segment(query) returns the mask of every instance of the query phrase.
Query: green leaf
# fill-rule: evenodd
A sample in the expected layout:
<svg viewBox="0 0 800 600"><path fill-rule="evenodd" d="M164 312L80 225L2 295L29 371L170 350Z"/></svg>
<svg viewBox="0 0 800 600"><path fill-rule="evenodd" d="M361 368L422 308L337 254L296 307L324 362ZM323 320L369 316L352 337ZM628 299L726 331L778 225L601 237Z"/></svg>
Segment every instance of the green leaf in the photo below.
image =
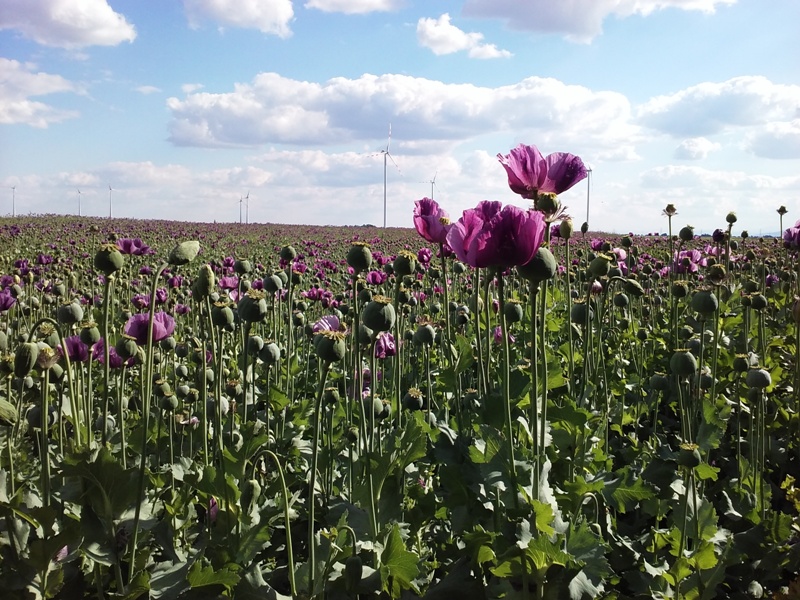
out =
<svg viewBox="0 0 800 600"><path fill-rule="evenodd" d="M201 565L199 560L191 566L187 575L187 580L192 589L208 586L221 586L230 591L235 587L241 577L230 567L223 567L216 572L211 565L205 566Z"/></svg>
<svg viewBox="0 0 800 600"><path fill-rule="evenodd" d="M552 505L533 499L532 504L535 516L536 527L539 532L549 536L553 535L555 531L553 527L554 515Z"/></svg>
<svg viewBox="0 0 800 600"><path fill-rule="evenodd" d="M607 501L614 509L624 513L635 508L641 501L650 499L654 497L654 492L650 486L646 484L641 478L637 478L632 469L625 468L616 472L618 478L608 483L603 492Z"/></svg>
<svg viewBox="0 0 800 600"><path fill-rule="evenodd" d="M719 468L711 466L708 463L702 462L695 469L695 475L701 480L705 480L710 479L713 481L717 481L717 476L719 472Z"/></svg>
<svg viewBox="0 0 800 600"><path fill-rule="evenodd" d="M399 525L395 523L387 538L385 546L381 556L381 572L385 567L387 576L384 580L384 590L390 593L393 598L399 598L402 590L413 589L412 581L419 575L419 563L420 559L418 555L407 550L401 535Z"/></svg>

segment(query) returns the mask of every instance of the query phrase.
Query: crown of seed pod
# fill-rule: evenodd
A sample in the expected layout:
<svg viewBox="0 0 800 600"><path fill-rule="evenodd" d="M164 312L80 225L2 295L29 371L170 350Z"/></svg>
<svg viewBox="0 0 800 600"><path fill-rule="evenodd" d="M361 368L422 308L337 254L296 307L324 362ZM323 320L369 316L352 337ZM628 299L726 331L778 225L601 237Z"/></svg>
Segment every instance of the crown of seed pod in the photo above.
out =
<svg viewBox="0 0 800 600"><path fill-rule="evenodd" d="M424 396L421 390L417 388L410 388L406 393L402 399L402 407L408 410L413 411L422 409L424 404Z"/></svg>

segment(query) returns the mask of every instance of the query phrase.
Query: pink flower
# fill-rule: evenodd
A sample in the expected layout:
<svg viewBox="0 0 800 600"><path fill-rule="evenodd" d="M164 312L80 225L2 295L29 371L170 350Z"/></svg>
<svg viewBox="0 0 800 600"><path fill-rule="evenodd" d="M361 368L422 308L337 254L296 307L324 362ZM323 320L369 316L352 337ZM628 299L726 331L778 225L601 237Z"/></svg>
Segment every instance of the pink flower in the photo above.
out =
<svg viewBox="0 0 800 600"><path fill-rule="evenodd" d="M450 224L449 215L433 200L427 197L416 201L413 216L414 225L418 233L426 240L432 243L436 243L441 244L445 242Z"/></svg>
<svg viewBox="0 0 800 600"><path fill-rule="evenodd" d="M569 189L587 176L587 171L581 159L569 153L557 152L544 157L536 146L520 144L507 155L498 154L497 158L507 171L509 186L513 192L518 194L527 199L535 198L540 192L559 194Z"/></svg>

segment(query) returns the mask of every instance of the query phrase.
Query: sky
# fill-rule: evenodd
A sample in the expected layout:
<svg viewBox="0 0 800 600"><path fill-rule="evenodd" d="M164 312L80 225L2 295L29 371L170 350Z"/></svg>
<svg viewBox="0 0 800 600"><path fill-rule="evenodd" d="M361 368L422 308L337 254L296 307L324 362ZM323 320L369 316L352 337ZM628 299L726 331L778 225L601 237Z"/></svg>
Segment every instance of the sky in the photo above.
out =
<svg viewBox="0 0 800 600"><path fill-rule="evenodd" d="M678 208L673 227L692 225L700 233L724 227L728 212L738 214L733 233L774 234L779 230L778 207L785 205L784 229L800 218L800 2L791 0L220 0L3 0L0 4L0 215L50 213L168 220L331 225L383 225L385 204L388 227L412 227L414 200L432 196L454 219L483 199L526 207L529 203L512 193L498 156L521 144L536 145L544 155L559 151L580 155L592 174L560 197L577 226L588 219L591 231L647 233L667 231L662 209L670 202Z"/></svg>

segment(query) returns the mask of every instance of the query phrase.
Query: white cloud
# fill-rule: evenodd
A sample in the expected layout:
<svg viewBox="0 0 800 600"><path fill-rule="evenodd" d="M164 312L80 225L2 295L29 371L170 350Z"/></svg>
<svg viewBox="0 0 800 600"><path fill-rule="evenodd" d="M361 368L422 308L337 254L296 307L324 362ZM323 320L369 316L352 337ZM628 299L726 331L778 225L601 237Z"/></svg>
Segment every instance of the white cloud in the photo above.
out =
<svg viewBox="0 0 800 600"><path fill-rule="evenodd" d="M468 51L470 57L482 59L508 57L513 56L509 51L498 49L495 45L483 42L483 33L467 33L452 24L449 13L445 13L437 19L427 18L420 18L417 24L417 38L420 45L429 48L437 55L451 54L461 51Z"/></svg>
<svg viewBox="0 0 800 600"><path fill-rule="evenodd" d="M161 92L162 90L157 87L149 85L145 85L141 86L135 87L135 91L144 95L148 95Z"/></svg>
<svg viewBox="0 0 800 600"><path fill-rule="evenodd" d="M788 177L776 177L746 173L742 171L727 171L713 170L692 166L666 165L650 169L641 174L641 182L645 187L673 189L690 189L697 197L706 198L708 193L716 197L717 191L724 190L730 191L777 190L791 189L800 185L800 176Z"/></svg>
<svg viewBox="0 0 800 600"><path fill-rule="evenodd" d="M195 83L189 83L181 85L181 91L186 94L190 94L203 88L204 86L203 84Z"/></svg>
<svg viewBox="0 0 800 600"><path fill-rule="evenodd" d="M684 139L675 149L674 158L681 160L699 160L704 159L712 152L720 149L720 144L709 140L703 137Z"/></svg>
<svg viewBox="0 0 800 600"><path fill-rule="evenodd" d="M718 5L734 4L737 0L560 0L556 2L549 0L528 0L524 2L517 0L466 0L462 11L464 16L476 18L495 18L505 20L508 27L516 30L563 34L574 41L587 42L602 32L603 21L611 15L622 18L634 15L648 15L655 11L669 8L673 8L713 13Z"/></svg>
<svg viewBox="0 0 800 600"><path fill-rule="evenodd" d="M114 46L124 42L132 42L136 37L135 27L126 21L124 16L114 11L105 0L4 0L0 5L0 29L9 29L18 31L25 37L43 45L73 49L96 45L103 46Z"/></svg>
<svg viewBox="0 0 800 600"><path fill-rule="evenodd" d="M770 123L747 136L745 144L747 149L757 156L776 159L800 159L800 118L789 122L778 122Z"/></svg>
<svg viewBox="0 0 800 600"><path fill-rule="evenodd" d="M307 8L312 8L320 10L324 12L335 12L347 14L365 14L373 12L385 12L398 10L406 4L405 0L309 0L303 5Z"/></svg>
<svg viewBox="0 0 800 600"><path fill-rule="evenodd" d="M631 109L628 100L621 94L565 84L555 79L532 77L512 85L491 88L465 84L453 84L402 75L364 75L357 79L335 78L323 83L297 81L272 73L260 73L249 84L235 84L233 92L218 94L203 93L189 94L184 99L170 98L167 103L172 115L170 139L174 144L196 146L257 146L265 144L316 145L352 144L360 140L374 142L390 120L397 140L408 139L420 143L431 141L461 141L485 134L503 132L529 139L534 135L542 146L574 144L591 145L600 150L631 154L631 146L637 139L637 130L631 123Z"/></svg>
<svg viewBox="0 0 800 600"><path fill-rule="evenodd" d="M641 106L638 112L639 121L647 127L676 136L702 136L716 134L731 128L766 124L773 121L787 121L800 116L800 85L786 85L773 83L763 76L744 76L730 79L721 83L709 82L699 84L669 95L655 97Z"/></svg>
<svg viewBox="0 0 800 600"><path fill-rule="evenodd" d="M0 124L25 124L39 128L45 128L50 124L78 116L78 112L59 109L31 98L62 92L81 92L76 85L60 76L36 71L34 65L0 57Z"/></svg>
<svg viewBox="0 0 800 600"><path fill-rule="evenodd" d="M222 26L228 26L247 29L256 29L267 34L274 34L284 39L292 34L289 25L294 17L292 0L271 0L267 2L260 0L184 0L184 7L191 26L198 27L205 21L210 20Z"/></svg>

